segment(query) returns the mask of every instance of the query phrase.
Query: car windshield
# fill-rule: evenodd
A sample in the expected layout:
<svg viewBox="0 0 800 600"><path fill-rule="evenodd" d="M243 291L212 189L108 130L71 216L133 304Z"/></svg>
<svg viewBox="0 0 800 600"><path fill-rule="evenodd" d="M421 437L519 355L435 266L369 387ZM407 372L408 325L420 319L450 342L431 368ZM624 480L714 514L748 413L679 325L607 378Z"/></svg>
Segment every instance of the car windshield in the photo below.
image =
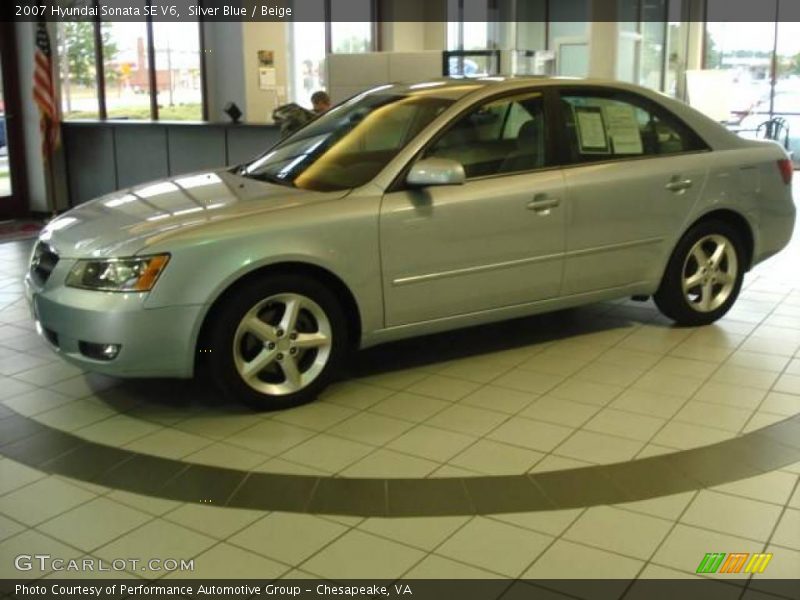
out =
<svg viewBox="0 0 800 600"><path fill-rule="evenodd" d="M238 168L239 175L273 183L317 191L337 191L358 187L372 180L403 147L437 116L453 103L453 99L418 93L414 94L374 94L362 95L334 108L280 143L264 155Z"/></svg>

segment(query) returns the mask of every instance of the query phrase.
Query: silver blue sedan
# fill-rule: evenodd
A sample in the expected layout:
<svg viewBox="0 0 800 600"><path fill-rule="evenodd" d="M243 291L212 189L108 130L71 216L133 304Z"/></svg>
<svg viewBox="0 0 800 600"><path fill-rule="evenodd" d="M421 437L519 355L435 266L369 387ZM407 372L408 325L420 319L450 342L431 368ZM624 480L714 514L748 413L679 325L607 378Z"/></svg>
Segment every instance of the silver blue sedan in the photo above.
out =
<svg viewBox="0 0 800 600"><path fill-rule="evenodd" d="M736 301L745 271L787 246L796 215L791 193L792 165L778 144L744 140L680 102L633 85L587 80L484 78L380 86L339 105L252 161L235 167L185 175L117 192L77 207L48 224L36 244L25 284L39 331L64 358L88 370L129 377L189 377L206 367L227 396L266 410L292 406L314 399L352 349L419 335L626 296L652 296L661 311L680 325L702 326L722 317Z"/></svg>

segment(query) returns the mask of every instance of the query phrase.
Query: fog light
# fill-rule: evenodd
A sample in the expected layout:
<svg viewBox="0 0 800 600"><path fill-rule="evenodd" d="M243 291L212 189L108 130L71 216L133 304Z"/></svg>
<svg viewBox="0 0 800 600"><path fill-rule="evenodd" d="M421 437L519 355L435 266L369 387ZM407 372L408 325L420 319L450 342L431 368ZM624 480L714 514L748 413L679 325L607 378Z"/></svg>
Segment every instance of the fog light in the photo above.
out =
<svg viewBox="0 0 800 600"><path fill-rule="evenodd" d="M119 353L122 345L116 344L103 344L80 341L79 344L79 349L81 353L88 357L96 360L109 361L115 359Z"/></svg>

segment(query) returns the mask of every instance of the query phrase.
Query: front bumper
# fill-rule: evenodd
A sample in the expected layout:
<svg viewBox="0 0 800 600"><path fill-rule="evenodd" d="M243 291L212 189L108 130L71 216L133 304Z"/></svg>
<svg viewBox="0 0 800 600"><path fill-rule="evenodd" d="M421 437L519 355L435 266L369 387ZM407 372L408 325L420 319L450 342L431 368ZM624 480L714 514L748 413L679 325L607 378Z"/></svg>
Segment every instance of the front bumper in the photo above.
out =
<svg viewBox="0 0 800 600"><path fill-rule="evenodd" d="M63 276L58 280L56 271L45 286L38 287L28 274L25 280L25 293L39 332L54 350L66 360L86 370L122 377L172 377L187 378L193 375L196 337L204 307L200 305L145 308L146 293L108 293L70 288L63 285ZM113 360L99 360L91 358L82 350L80 342L96 344L118 344L121 348Z"/></svg>

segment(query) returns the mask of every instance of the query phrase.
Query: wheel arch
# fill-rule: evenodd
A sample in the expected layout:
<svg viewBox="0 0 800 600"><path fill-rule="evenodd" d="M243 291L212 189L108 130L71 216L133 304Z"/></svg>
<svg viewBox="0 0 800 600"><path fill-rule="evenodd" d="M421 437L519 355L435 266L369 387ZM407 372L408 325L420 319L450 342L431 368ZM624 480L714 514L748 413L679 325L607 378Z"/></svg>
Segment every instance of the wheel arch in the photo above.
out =
<svg viewBox="0 0 800 600"><path fill-rule="evenodd" d="M735 210L724 208L717 208L699 216L689 224L675 244L663 272L659 286L653 296L656 305L664 315L682 326L693 326L708 325L725 315L735 302L742 284L744 273L752 266L754 243L754 232L745 216ZM736 278L728 294L720 300L719 304L697 308L693 305L694 301L688 298L683 282L686 252L691 251L692 245L705 236L714 233L725 233L725 229L730 237L736 231L744 246L741 260L744 268L737 269ZM702 297L707 297L705 284L710 280L704 280ZM695 231L699 227L703 228Z"/></svg>
<svg viewBox="0 0 800 600"><path fill-rule="evenodd" d="M239 289L254 280L264 277L284 274L299 275L306 275L313 278L328 287L335 295L340 302L347 322L349 343L356 348L360 341L362 329L361 312L355 297L350 289L343 280L329 270L314 264L296 261L289 261L262 266L246 273L230 283L213 301L203 316L195 343L195 350L194 371L198 372L198 362L206 356L203 351L207 345L210 331L210 324L227 299Z"/></svg>
<svg viewBox="0 0 800 600"><path fill-rule="evenodd" d="M752 266L755 248L755 238L753 228L747 218L737 211L727 208L718 208L710 211L700 216L686 228L684 234L700 223L711 221L720 221L730 225L742 234L742 240L745 246L745 272L749 271Z"/></svg>

